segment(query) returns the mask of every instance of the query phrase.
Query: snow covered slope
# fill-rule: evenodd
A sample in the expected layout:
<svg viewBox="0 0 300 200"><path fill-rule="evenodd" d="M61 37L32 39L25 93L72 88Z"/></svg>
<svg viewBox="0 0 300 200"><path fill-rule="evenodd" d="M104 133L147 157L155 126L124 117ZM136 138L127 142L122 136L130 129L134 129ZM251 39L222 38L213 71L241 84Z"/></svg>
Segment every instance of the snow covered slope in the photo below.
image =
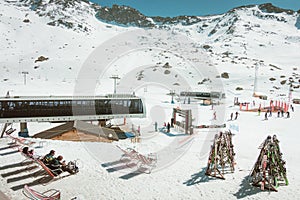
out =
<svg viewBox="0 0 300 200"><path fill-rule="evenodd" d="M93 51L103 42L125 31L138 29L129 25L118 26L101 22L95 17L102 7L85 1L74 0L64 2L60 1L28 1L7 1L1 2L1 53L1 64L2 72L0 76L1 85L8 90L15 90L17 96L20 91L13 87L24 89L24 72L30 72L26 77L27 85L31 84L39 90L39 85L46 85L45 94L55 93L55 87L63 84L67 91L71 90L76 81L76 77L84 62ZM290 82L299 83L299 63L300 31L297 25L299 21L299 13L279 9L268 4L257 6L247 6L233 9L221 15L200 17L189 17L185 16L174 19L152 17L152 22L158 29L170 31L175 34L180 33L185 35L195 42L200 51L205 51L209 59L218 70L220 75L225 72L230 72L229 79L223 80L229 91L235 91L237 85L231 85L237 80L242 79L248 83L242 89L247 90L253 90L253 82L255 70L255 65L259 63L259 72L260 84L268 83L269 86L265 92L276 95L286 92ZM170 61L164 55L160 57L162 65ZM127 8L123 8L126 15ZM145 58L150 57L146 53ZM46 87L50 84L54 87Z"/></svg>
<svg viewBox="0 0 300 200"><path fill-rule="evenodd" d="M36 154L43 155L54 149L68 160L79 159L80 171L77 175L64 178L43 187L33 176L16 163L21 162L22 156L7 146L10 141L8 137L0 140L0 190L12 199L24 199L21 189L24 184L29 184L38 191L45 191L51 188L61 189L63 199L133 199L268 199L296 199L299 195L299 155L297 126L300 106L295 105L295 112L291 114L291 118L273 116L266 120L255 112L241 112L238 121L228 121L229 114L238 111L239 107L232 106L234 97L238 97L243 101L265 105L270 102L252 98L255 70L257 65L257 91L267 94L269 99L286 101L290 82L292 83L293 97L299 97L300 65L300 44L299 13L279 9L268 4L240 7L223 14L214 16L183 16L174 18L146 17L136 13L134 22L102 19L99 13L101 9L110 10L85 1L75 0L62 1L56 0L8 0L0 2L0 70L0 96L5 96L8 91L12 96L27 95L77 95L80 89L91 90L88 94L112 93L113 89L111 75L117 75L121 78L117 86L117 92L123 86L146 99L147 115L145 119L127 119L128 127L141 125L141 143L132 143L130 139L111 143L71 142L34 139L37 143L44 146L35 146ZM226 175L226 180L217 180L206 177L204 171L207 164L209 150L214 134L224 129L195 129L192 137L184 135L176 129L171 129L170 135L154 131L153 125L156 120L161 128L164 121L169 121L174 105L193 109L193 123L197 125L201 124L226 123L227 127L239 127L233 139L236 153L236 173ZM267 135L277 134L287 167L287 172L290 186L279 187L279 193L262 192L248 184L248 175L259 153L258 147ZM184 104L175 96L175 104L170 104L170 89L176 92L193 89L204 91L215 89L211 86L217 79L221 83L218 89L227 93L223 104L212 107L201 106L193 101L191 105ZM158 152L158 166L151 174L135 173L136 168L130 168L119 161L122 153L116 146L136 148L140 153ZM28 124L30 133L34 134L44 128L44 124ZM138 12L128 8L116 7L116 13ZM213 111L217 111L217 121L212 121ZM143 36L137 35L143 31L148 33ZM83 83L94 83L81 88Z"/></svg>

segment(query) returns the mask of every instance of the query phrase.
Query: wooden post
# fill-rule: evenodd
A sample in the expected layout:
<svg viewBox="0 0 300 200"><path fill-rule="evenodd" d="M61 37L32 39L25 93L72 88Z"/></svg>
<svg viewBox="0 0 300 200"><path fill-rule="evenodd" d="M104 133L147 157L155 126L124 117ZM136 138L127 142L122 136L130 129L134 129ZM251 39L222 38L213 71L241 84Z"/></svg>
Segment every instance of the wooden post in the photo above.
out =
<svg viewBox="0 0 300 200"><path fill-rule="evenodd" d="M7 128L10 124L11 123L5 123L3 129L2 130L1 137L2 139Z"/></svg>

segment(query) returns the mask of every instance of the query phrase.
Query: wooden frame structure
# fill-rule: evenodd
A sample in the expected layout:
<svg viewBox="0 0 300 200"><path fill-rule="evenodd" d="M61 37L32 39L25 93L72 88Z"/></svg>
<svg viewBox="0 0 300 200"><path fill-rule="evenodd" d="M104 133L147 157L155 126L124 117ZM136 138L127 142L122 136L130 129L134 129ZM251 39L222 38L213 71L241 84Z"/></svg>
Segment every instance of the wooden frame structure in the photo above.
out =
<svg viewBox="0 0 300 200"><path fill-rule="evenodd" d="M209 155L207 167L205 174L205 175L210 176L217 177L215 178L225 179L224 175L225 169L229 168L232 173L234 172L234 167L235 163L234 158L235 154L233 148L234 147L232 143L232 134L229 130L228 132L219 132L221 133L215 135L214 143L211 147L210 155Z"/></svg>
<svg viewBox="0 0 300 200"><path fill-rule="evenodd" d="M185 130L185 134L193 134L192 121L192 111L190 110L184 110L177 108L173 108L173 124L170 125L173 126L175 124L184 129ZM177 113L182 117L184 118L184 122L181 122L177 120L176 115Z"/></svg>
<svg viewBox="0 0 300 200"><path fill-rule="evenodd" d="M288 181L286 173L285 162L282 158L282 154L279 147L279 141L274 134L273 137L269 136L265 140L259 147L260 153L254 166L250 173L252 185L259 187L263 190L265 189L276 191L279 185L283 184L288 185Z"/></svg>

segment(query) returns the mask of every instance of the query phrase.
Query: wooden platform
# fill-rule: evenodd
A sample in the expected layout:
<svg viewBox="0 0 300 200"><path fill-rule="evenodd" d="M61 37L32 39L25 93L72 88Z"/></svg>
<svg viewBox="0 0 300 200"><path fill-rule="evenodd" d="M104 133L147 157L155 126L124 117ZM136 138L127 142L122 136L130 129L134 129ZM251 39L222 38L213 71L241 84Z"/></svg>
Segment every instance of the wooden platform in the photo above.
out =
<svg viewBox="0 0 300 200"><path fill-rule="evenodd" d="M105 142L110 142L114 141L119 140L117 133L122 130L115 130L103 127L89 123L81 121L76 121L74 122L67 122L63 124L47 130L41 132L34 135L33 138L51 139L56 140L79 141L84 141Z"/></svg>
<svg viewBox="0 0 300 200"><path fill-rule="evenodd" d="M78 131L74 130L76 131L69 131L61 135L52 138L50 139L56 140L73 141L82 141L99 142L107 142L109 143L113 141L102 137L98 137L94 135L88 134Z"/></svg>

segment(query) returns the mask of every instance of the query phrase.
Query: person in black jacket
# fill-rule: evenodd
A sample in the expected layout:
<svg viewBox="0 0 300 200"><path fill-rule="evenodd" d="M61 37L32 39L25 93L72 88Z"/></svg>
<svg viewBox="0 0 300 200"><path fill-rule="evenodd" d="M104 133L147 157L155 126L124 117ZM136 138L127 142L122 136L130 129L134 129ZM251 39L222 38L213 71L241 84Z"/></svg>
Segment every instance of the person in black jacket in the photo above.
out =
<svg viewBox="0 0 300 200"><path fill-rule="evenodd" d="M63 156L60 155L56 158L54 158L49 166L50 169L57 175L58 175L65 171L69 172L70 174L74 174L78 172L79 171L77 166L76 166L74 162L69 162L67 165L65 159L63 162Z"/></svg>
<svg viewBox="0 0 300 200"><path fill-rule="evenodd" d="M170 132L170 123L168 121L167 128L167 132Z"/></svg>
<svg viewBox="0 0 300 200"><path fill-rule="evenodd" d="M44 156L42 160L45 165L49 165L53 160L54 159L55 151L53 150L52 149L49 153Z"/></svg>
<svg viewBox="0 0 300 200"><path fill-rule="evenodd" d="M55 175L58 175L62 173L63 171L62 167L63 167L64 164L65 166L65 161L61 161L63 160L63 158L60 154L58 157L52 159L50 163L49 162L48 166Z"/></svg>

